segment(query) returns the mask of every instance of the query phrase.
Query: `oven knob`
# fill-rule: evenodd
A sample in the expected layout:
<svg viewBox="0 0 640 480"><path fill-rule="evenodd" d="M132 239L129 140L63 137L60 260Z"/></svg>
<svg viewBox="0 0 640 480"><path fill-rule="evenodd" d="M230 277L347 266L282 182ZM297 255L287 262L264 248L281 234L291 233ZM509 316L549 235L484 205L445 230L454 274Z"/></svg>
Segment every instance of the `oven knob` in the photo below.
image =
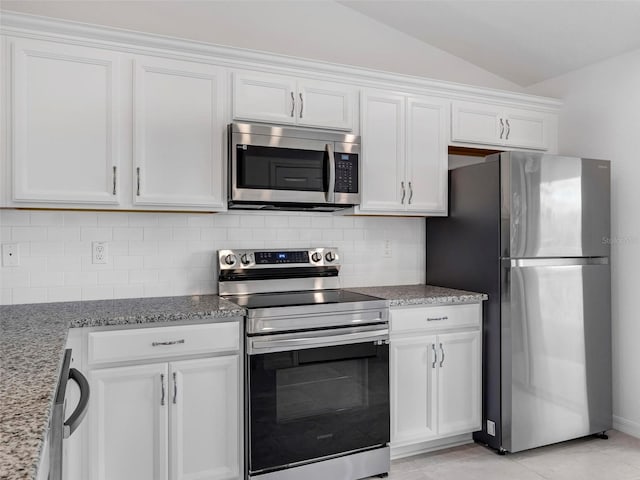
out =
<svg viewBox="0 0 640 480"><path fill-rule="evenodd" d="M314 262L319 262L322 258L322 257L321 253L317 252L314 252L311 257Z"/></svg>
<svg viewBox="0 0 640 480"><path fill-rule="evenodd" d="M235 255L231 254L228 254L224 259L226 264L228 265L232 265L236 263L236 259Z"/></svg>
<svg viewBox="0 0 640 480"><path fill-rule="evenodd" d="M325 255L325 259L329 262L331 262L335 260L336 259L336 255L332 252L330 251Z"/></svg>
<svg viewBox="0 0 640 480"><path fill-rule="evenodd" d="M251 258L247 254L243 254L241 257L241 262L243 265L247 265L251 262Z"/></svg>

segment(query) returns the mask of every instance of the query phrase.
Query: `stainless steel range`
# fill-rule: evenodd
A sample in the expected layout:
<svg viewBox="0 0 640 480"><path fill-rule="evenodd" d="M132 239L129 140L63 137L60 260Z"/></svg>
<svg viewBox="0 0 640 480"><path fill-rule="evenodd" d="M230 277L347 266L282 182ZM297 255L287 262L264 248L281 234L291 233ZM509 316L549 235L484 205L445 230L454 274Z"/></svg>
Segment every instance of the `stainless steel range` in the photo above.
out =
<svg viewBox="0 0 640 480"><path fill-rule="evenodd" d="M336 248L314 248L310 249L256 250L218 250L219 276L219 295L247 308L246 335L246 410L245 425L247 478L265 480L333 479L354 480L375 475L386 476L390 468L389 367L388 301L339 289L340 254Z"/></svg>

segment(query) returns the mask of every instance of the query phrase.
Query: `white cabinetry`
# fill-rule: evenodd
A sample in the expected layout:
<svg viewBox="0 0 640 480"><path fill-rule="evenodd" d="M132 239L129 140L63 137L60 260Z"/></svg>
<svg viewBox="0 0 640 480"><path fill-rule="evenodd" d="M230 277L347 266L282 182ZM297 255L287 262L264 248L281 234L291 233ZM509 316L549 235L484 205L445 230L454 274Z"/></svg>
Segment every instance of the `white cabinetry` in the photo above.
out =
<svg viewBox="0 0 640 480"><path fill-rule="evenodd" d="M451 137L452 141L490 145L545 150L549 148L550 115L545 113L532 110L505 107L481 102L454 101L452 105L452 124Z"/></svg>
<svg viewBox="0 0 640 480"><path fill-rule="evenodd" d="M8 104L12 111L11 145L9 166L12 178L11 195L3 199L9 206L28 207L115 209L152 209L217 211L226 209L225 191L227 90L226 70L206 63L173 60L160 57L139 56L103 49L28 39L8 39L14 62L2 66L10 69L12 88Z"/></svg>
<svg viewBox="0 0 640 480"><path fill-rule="evenodd" d="M134 64L134 178L134 205L140 205L224 208L224 169L225 148L224 103L225 79L224 70L211 65L171 60L155 57L136 57Z"/></svg>
<svg viewBox="0 0 640 480"><path fill-rule="evenodd" d="M390 92L369 90L362 93L361 131L362 137L362 202L358 211L365 213L385 213L447 215L447 168L448 164L447 149L449 106L448 100L434 97L410 96Z"/></svg>
<svg viewBox="0 0 640 480"><path fill-rule="evenodd" d="M444 306L422 306L391 308L391 334L390 357L391 379L391 446L395 449L437 440L478 430L481 425L481 304Z"/></svg>
<svg viewBox="0 0 640 480"><path fill-rule="evenodd" d="M233 118L237 120L285 124L352 131L354 124L354 112L357 99L357 89L345 84L312 80L258 72L234 72L233 77Z"/></svg>
<svg viewBox="0 0 640 480"><path fill-rule="evenodd" d="M236 480L241 477L240 388L239 322L232 321L223 323L130 329L94 329L83 334L88 374L92 395L86 432L87 445L81 470L85 472L80 478L94 480ZM134 349L130 357L123 356L122 341ZM211 339L208 350L203 350L199 337Z"/></svg>
<svg viewBox="0 0 640 480"><path fill-rule="evenodd" d="M117 120L121 94L118 88L121 54L101 49L24 39L13 41L13 60L11 102L13 111L12 148L13 201L19 204L23 202L61 202L74 204L115 205L119 203L119 177L118 146L120 126Z"/></svg>

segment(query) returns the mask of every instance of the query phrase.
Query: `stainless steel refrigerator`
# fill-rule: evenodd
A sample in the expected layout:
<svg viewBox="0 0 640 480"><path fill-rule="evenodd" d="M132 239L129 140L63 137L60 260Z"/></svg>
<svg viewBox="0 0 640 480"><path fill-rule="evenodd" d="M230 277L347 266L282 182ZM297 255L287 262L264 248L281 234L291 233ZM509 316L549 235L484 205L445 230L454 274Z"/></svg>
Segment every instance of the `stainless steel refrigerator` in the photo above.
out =
<svg viewBox="0 0 640 480"><path fill-rule="evenodd" d="M610 264L610 161L555 156L532 152L509 152L488 156L480 163L451 170L449 180L449 217L427 219L427 283L487 293L489 297L483 308L483 430L474 434L474 439L501 451L515 452L605 431L612 428Z"/></svg>

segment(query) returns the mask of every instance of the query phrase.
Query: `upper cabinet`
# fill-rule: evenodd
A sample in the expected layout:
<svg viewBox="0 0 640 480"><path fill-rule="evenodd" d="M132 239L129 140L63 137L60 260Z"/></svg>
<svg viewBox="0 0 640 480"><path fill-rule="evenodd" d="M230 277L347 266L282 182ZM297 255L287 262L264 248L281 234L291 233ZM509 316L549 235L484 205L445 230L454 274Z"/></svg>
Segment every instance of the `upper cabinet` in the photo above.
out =
<svg viewBox="0 0 640 480"><path fill-rule="evenodd" d="M437 97L411 96L384 91L368 90L362 93L361 129L362 135L362 202L358 211L365 213L382 213L440 215L447 215L447 171L448 161L447 150L449 107L448 101Z"/></svg>
<svg viewBox="0 0 640 480"><path fill-rule="evenodd" d="M454 101L452 105L452 114L451 137L452 141L497 146L531 149L546 150L550 149L550 117L547 113L531 110L516 108L509 108L491 104L478 102Z"/></svg>
<svg viewBox="0 0 640 480"><path fill-rule="evenodd" d="M120 128L118 117L121 94L118 87L121 55L108 50L32 40L20 39L13 43L13 59L11 105L13 109L12 156L13 202L22 202L118 205L120 200L120 177L122 173L119 165L118 148Z"/></svg>
<svg viewBox="0 0 640 480"><path fill-rule="evenodd" d="M327 82L256 72L246 72L242 71L233 73L233 116L235 120L273 123L352 131L354 127L354 114L357 104L357 89L346 84Z"/></svg>
<svg viewBox="0 0 640 480"><path fill-rule="evenodd" d="M198 207L218 209L224 208L226 200L223 195L225 165L224 70L211 65L171 60L154 57L137 57L134 62L134 191L133 200L135 205Z"/></svg>

